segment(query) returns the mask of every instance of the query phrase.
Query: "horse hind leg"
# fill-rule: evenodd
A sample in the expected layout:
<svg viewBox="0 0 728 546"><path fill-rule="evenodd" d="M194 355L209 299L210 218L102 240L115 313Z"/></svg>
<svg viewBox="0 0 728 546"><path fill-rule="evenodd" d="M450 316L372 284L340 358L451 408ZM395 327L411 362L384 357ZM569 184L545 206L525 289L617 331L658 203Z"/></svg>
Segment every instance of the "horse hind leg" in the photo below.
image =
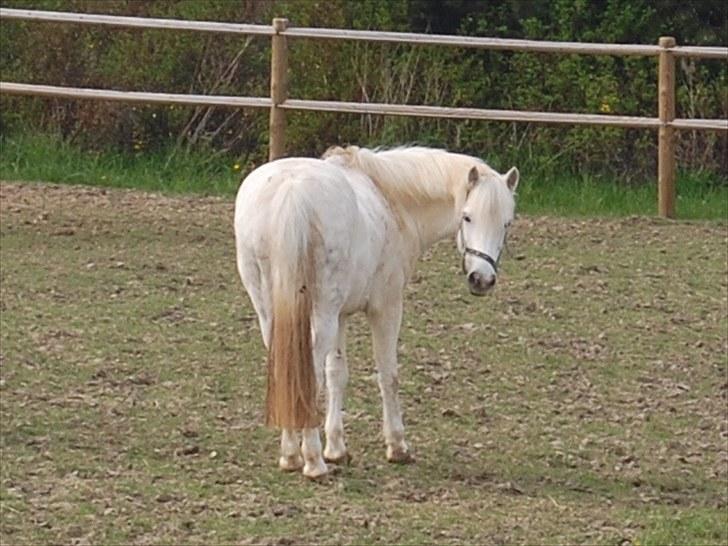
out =
<svg viewBox="0 0 728 546"><path fill-rule="evenodd" d="M241 280L249 296L254 309L257 315L262 338L266 350L270 348L271 332L272 305L270 299L270 290L259 264L253 255L244 254L244 251L238 251L238 269Z"/></svg>
<svg viewBox="0 0 728 546"><path fill-rule="evenodd" d="M279 467L285 471L294 471L301 470L304 465L303 458L301 452L301 447L299 434L294 430L283 429L281 435L281 455L279 461Z"/></svg>
<svg viewBox="0 0 728 546"><path fill-rule="evenodd" d="M338 321L315 315L312 324L314 333L313 338L313 353L317 387L320 391L324 385L324 376L325 362L327 355L335 349L338 332ZM318 427L303 429L301 450L303 455L304 464L303 471L304 476L314 479L324 476L329 471L322 455L322 447Z"/></svg>
<svg viewBox="0 0 728 546"><path fill-rule="evenodd" d="M241 278L250 298L257 315L264 345L266 349L270 349L271 331L271 306L269 288L257 262L251 259L238 259L238 267ZM303 459L301 453L300 435L296 431L285 429L281 433L281 455L279 461L279 467L286 471L296 471L303 468Z"/></svg>
<svg viewBox="0 0 728 546"><path fill-rule="evenodd" d="M348 370L346 358L345 324L344 319L340 319L336 349L328 354L326 358L326 384L328 392L326 424L325 422L326 444L324 452L324 459L329 462L336 463L347 462L348 456L344 436L342 413L345 389L348 379Z"/></svg>

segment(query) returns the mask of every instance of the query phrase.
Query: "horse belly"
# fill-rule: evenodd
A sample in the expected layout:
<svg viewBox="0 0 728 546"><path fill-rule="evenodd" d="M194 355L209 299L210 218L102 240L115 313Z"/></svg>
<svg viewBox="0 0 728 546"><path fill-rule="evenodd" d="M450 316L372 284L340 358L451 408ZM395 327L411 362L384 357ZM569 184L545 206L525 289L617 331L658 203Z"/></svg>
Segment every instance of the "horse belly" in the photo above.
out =
<svg viewBox="0 0 728 546"><path fill-rule="evenodd" d="M373 278L378 268L385 231L381 225L372 225L362 213L359 207L354 206L343 215L340 208L337 215L330 210L319 210L320 232L323 244L317 255L318 296L321 303L328 308L333 308L346 315L365 309L369 299Z"/></svg>
<svg viewBox="0 0 728 546"><path fill-rule="evenodd" d="M371 216L364 215L360 218L358 231L354 233L351 244L349 259L343 266L346 272L347 293L343 305L342 312L347 315L366 309L375 287L378 283L377 278L383 268L383 261L387 258L384 254L388 221L385 217L377 217L377 221L371 221Z"/></svg>
<svg viewBox="0 0 728 546"><path fill-rule="evenodd" d="M363 264L364 268L353 266L351 270L357 272L350 280L348 293L342 308L342 313L348 315L365 310L368 304L371 295L372 279L375 272L374 268L367 268L367 264Z"/></svg>

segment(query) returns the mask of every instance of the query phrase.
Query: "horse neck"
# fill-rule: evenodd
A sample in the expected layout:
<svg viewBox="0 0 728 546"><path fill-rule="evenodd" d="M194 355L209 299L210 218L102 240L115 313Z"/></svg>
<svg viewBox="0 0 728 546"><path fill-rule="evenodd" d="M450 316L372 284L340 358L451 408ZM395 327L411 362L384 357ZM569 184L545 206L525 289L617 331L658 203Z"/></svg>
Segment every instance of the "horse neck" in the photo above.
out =
<svg viewBox="0 0 728 546"><path fill-rule="evenodd" d="M456 210L456 200L440 200L408 207L399 210L405 229L405 234L419 255L433 244L445 238L454 236L458 227L458 221L461 211Z"/></svg>
<svg viewBox="0 0 728 546"><path fill-rule="evenodd" d="M335 149L329 155L363 172L373 180L392 207L406 242L416 257L434 243L446 237L455 235L464 204L468 172L475 160L471 157L435 150L416 148L375 153L370 150L353 147L346 149ZM431 186L423 191L401 189L397 184L421 184L427 181ZM394 183L381 183L390 178Z"/></svg>
<svg viewBox="0 0 728 546"><path fill-rule="evenodd" d="M448 159L453 162L455 173L447 169L449 179L444 179L438 182L447 190L439 194L435 192L429 199L421 195L419 199L401 201L394 206L400 219L400 225L403 229L405 237L409 242L417 257L436 242L449 237L454 237L457 231L466 196L466 185L467 175L472 159L454 154L449 154ZM452 182L452 180L462 180L461 184Z"/></svg>
<svg viewBox="0 0 728 546"><path fill-rule="evenodd" d="M460 187L451 187L451 192L430 200L401 203L393 207L405 240L415 260L426 250L435 243L443 239L454 237L458 229L464 206L466 194L465 183Z"/></svg>

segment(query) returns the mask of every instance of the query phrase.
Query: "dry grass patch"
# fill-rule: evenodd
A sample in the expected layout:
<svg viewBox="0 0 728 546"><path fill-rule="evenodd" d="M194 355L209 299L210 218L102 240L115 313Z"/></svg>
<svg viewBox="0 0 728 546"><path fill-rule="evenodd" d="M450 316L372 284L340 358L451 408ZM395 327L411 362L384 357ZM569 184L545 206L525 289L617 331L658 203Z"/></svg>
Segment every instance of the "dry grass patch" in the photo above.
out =
<svg viewBox="0 0 728 546"><path fill-rule="evenodd" d="M425 258L408 292L401 344L402 394L409 437L419 461L408 467L387 465L380 433L380 406L365 323L355 319L350 328L351 378L345 424L354 461L321 484L276 470L277 436L262 426L264 359L255 316L235 273L230 200L174 198L136 192L4 182L0 187L1 298L0 303L1 542L8 544L33 543L410 543L725 543L728 475L726 224L657 221L652 219L584 220L527 217L517 220L499 284L491 298L468 297L452 243L439 244Z"/></svg>

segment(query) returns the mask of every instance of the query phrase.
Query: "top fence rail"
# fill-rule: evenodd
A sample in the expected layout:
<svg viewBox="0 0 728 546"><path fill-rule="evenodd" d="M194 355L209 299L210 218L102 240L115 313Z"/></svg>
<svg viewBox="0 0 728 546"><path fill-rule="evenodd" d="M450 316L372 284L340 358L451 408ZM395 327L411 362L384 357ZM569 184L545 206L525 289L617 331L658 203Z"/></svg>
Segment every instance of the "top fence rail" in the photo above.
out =
<svg viewBox="0 0 728 546"><path fill-rule="evenodd" d="M625 44L609 44L581 42L562 42L425 34L376 31L291 27L277 33L270 25L261 25L132 17L0 8L0 18L7 19L101 25L128 28L168 29L201 32L270 36L278 34L293 38L329 39L419 45L440 45L456 47L497 50L627 56L658 56L663 49L655 45ZM677 46L667 50L679 57L696 57L728 60L728 47Z"/></svg>
<svg viewBox="0 0 728 546"><path fill-rule="evenodd" d="M99 25L127 28L163 29L250 35L259 35L270 36L276 34L271 26L261 25L200 21L190 21L170 19L89 14L0 8L0 19L26 20L48 22Z"/></svg>

